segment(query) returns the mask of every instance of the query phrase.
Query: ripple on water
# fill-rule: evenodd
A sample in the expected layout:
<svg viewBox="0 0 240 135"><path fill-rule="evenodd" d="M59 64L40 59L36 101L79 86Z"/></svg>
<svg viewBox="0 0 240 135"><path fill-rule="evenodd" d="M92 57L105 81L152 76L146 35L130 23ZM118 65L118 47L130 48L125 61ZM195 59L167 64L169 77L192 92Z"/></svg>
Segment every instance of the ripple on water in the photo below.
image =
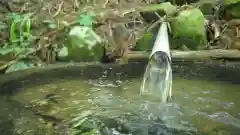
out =
<svg viewBox="0 0 240 135"><path fill-rule="evenodd" d="M239 122L240 115L238 106L240 106L239 101L240 94L236 92L240 87L237 85L230 85L223 83L208 82L200 80L191 80L175 77L173 84L173 101L167 104L161 104L157 101L150 98L139 96L139 89L142 78L127 80L119 80L121 79L109 80L99 79L93 80L70 80L63 82L49 84L27 89L23 92L15 94L12 98L22 104L27 105L35 105L33 108L51 112L51 109L58 108L58 112L54 113L54 116L69 119L85 111L92 111L98 116L104 117L106 120L113 119L128 126L130 131L142 130L150 134L155 135L162 131L164 135L168 134L174 134L165 127L172 128L196 131L200 128L206 130L205 126L207 125L209 130L217 129L223 127L227 129L230 127L239 128L240 120ZM53 102L45 98L50 92L60 97L58 102ZM44 107L40 107L39 101L44 101ZM227 131L231 132L230 129Z"/></svg>

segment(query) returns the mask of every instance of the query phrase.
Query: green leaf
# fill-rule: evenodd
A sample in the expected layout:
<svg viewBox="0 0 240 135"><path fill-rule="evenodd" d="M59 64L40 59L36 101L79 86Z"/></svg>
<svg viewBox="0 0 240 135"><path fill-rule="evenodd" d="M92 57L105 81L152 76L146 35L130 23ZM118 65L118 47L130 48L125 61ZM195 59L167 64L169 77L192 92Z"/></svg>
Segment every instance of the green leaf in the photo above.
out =
<svg viewBox="0 0 240 135"><path fill-rule="evenodd" d="M39 37L31 35L30 36L28 40L30 41L34 41Z"/></svg>
<svg viewBox="0 0 240 135"><path fill-rule="evenodd" d="M31 36L31 33L27 32L24 32L22 33L24 37L28 37L28 40Z"/></svg>
<svg viewBox="0 0 240 135"><path fill-rule="evenodd" d="M60 57L64 57L68 55L68 48L64 46L59 52L58 55Z"/></svg>
<svg viewBox="0 0 240 135"><path fill-rule="evenodd" d="M28 42L21 42L21 46L24 48L30 45L30 43Z"/></svg>
<svg viewBox="0 0 240 135"><path fill-rule="evenodd" d="M50 23L54 23L54 21L52 20L44 20L43 23L49 24Z"/></svg>
<svg viewBox="0 0 240 135"><path fill-rule="evenodd" d="M8 25L5 23L1 21L0 22L0 30L3 30L8 28Z"/></svg>
<svg viewBox="0 0 240 135"><path fill-rule="evenodd" d="M54 23L51 23L47 26L51 29L56 29L57 27L58 26Z"/></svg>
<svg viewBox="0 0 240 135"><path fill-rule="evenodd" d="M32 64L27 64L23 62L18 62L14 64L9 67L6 71L6 73L12 72L16 71L30 68L34 67L34 65Z"/></svg>
<svg viewBox="0 0 240 135"><path fill-rule="evenodd" d="M13 16L13 23L17 23L21 21L22 19L21 15L17 14Z"/></svg>
<svg viewBox="0 0 240 135"><path fill-rule="evenodd" d="M25 22L28 20L28 16L24 16L24 17L21 21L21 26L20 24L21 28L19 32L20 32L20 37L22 42L23 40L24 37L22 36L24 36L23 33L24 32L23 27L27 25L26 24Z"/></svg>
<svg viewBox="0 0 240 135"><path fill-rule="evenodd" d="M80 120L75 124L72 126L75 128L83 124L88 118L84 117L86 118L84 118Z"/></svg>
<svg viewBox="0 0 240 135"><path fill-rule="evenodd" d="M27 36L28 40L31 34L31 19L27 19L26 22L26 34L27 32L26 38Z"/></svg>
<svg viewBox="0 0 240 135"><path fill-rule="evenodd" d="M35 51L35 49L33 48L24 48L26 47L22 48L15 49L15 52L18 53L18 58L25 58L29 56L27 55L34 53Z"/></svg>
<svg viewBox="0 0 240 135"><path fill-rule="evenodd" d="M8 46L5 48L1 48L0 50L0 54L3 55L4 55L11 52L18 53L18 54L22 53L26 54L31 52L35 52L35 49L33 48L22 48L21 46L17 45L10 45L12 46Z"/></svg>
<svg viewBox="0 0 240 135"><path fill-rule="evenodd" d="M15 23L13 21L10 27L10 40L12 43L15 39L16 40L15 26Z"/></svg>
<svg viewBox="0 0 240 135"><path fill-rule="evenodd" d="M15 51L14 48L1 48L0 50L0 54L3 55L7 54L11 52L14 52Z"/></svg>
<svg viewBox="0 0 240 135"><path fill-rule="evenodd" d="M93 20L92 15L88 14L89 15L80 15L79 20L78 18L78 22L80 25L87 26L92 26L93 22Z"/></svg>

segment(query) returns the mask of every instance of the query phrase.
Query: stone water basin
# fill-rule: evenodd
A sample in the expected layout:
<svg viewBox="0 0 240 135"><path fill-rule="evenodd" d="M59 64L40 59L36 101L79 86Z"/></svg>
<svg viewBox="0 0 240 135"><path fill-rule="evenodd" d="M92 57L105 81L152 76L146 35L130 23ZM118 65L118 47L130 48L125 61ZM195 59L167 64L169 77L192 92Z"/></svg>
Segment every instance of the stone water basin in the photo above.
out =
<svg viewBox="0 0 240 135"><path fill-rule="evenodd" d="M238 98L240 97L240 80L238 76L240 73L240 62L206 61L181 61L175 60L172 65L173 71L173 100L166 104L161 103L148 97L143 97L139 95L142 78L146 65L146 61L132 62L126 65L117 65L111 64L107 65L93 64L62 64L49 66L45 68L27 70L15 72L6 75L0 76L0 108L0 132L6 135L76 135L80 134L103 135L123 135L127 134L138 135L236 135L240 134L240 103Z"/></svg>

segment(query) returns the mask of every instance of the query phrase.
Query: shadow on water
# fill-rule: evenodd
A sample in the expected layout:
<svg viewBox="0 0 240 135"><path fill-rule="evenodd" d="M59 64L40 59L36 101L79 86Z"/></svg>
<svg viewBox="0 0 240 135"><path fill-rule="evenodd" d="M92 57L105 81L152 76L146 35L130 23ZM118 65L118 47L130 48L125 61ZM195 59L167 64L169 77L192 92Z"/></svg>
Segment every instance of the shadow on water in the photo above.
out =
<svg viewBox="0 0 240 135"><path fill-rule="evenodd" d="M61 65L59 66L55 66L44 69L37 69L21 71L16 72L5 75L0 76L0 95L11 95L26 87L35 87L35 86L53 82L58 81L70 79L94 79L98 78L107 79L116 79L116 75L120 79L128 79L142 77L144 73L147 64L147 60L138 60L140 61L130 63L126 65L115 65L111 64L107 65L84 65L80 64L65 66ZM194 79L210 81L220 81L229 82L233 84L240 84L240 79L236 75L240 74L240 63L238 62L209 61L185 61L173 60L172 64L173 80L177 76L188 80Z"/></svg>
<svg viewBox="0 0 240 135"><path fill-rule="evenodd" d="M1 133L7 135L13 135L14 134L14 130L13 132L14 129L13 130L14 125L13 121L12 120L8 120L6 116L0 116L1 121L0 124L0 128L1 126L0 131Z"/></svg>
<svg viewBox="0 0 240 135"><path fill-rule="evenodd" d="M23 105L16 101L10 99L6 97L2 97L1 95L0 100L0 108L1 106L0 113L0 131L1 135L42 135L43 133L48 134L52 134L53 132L53 130L49 128L47 128L43 121L38 118L34 113L28 109L26 109Z"/></svg>

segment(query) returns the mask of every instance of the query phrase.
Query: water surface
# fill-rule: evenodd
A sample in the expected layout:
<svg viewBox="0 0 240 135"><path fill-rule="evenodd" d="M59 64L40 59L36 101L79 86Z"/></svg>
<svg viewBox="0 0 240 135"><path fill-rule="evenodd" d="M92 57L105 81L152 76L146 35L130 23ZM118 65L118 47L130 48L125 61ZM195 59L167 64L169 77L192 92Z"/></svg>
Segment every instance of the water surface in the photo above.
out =
<svg viewBox="0 0 240 135"><path fill-rule="evenodd" d="M186 130L199 131L209 133L219 129L223 129L232 134L240 132L240 115L239 108L240 104L239 100L240 94L239 90L240 85L220 82L213 82L201 80L188 80L175 76L173 79L173 101L167 104L160 104L159 100L153 101L150 97L146 98L139 95L139 87L141 84L141 78L126 80L119 80L115 81L107 80L64 80L52 84L48 84L37 87L26 89L22 92L15 95L12 98L27 106L31 106L37 110L42 111L42 113L60 118L73 118L84 111L89 110L100 116L114 119L126 115L130 115L139 117L138 121L133 118L133 120L126 121L131 125L132 131L139 130L143 127L147 128L153 124L152 122L160 119L169 127Z"/></svg>
<svg viewBox="0 0 240 135"><path fill-rule="evenodd" d="M38 118L45 120L45 126L54 121L63 120L68 122L74 120L81 121L85 121L91 118L98 118L104 121L105 126L111 129L117 129L111 135L115 134L152 135L217 135L221 134L226 135L237 135L240 131L240 111L239 107L240 87L239 81L234 78L238 70L234 68L218 68L208 65L187 63L180 65L173 65L173 101L166 104L154 99L150 97L142 96L139 93L142 80L142 73L138 73L140 77L132 77L130 73L139 72L136 68L130 69L127 71L106 73L110 70L101 72L99 80L94 76L82 78L75 76L83 75L84 69L79 73L72 74L64 72L65 70L61 69L62 74L52 71L54 75L43 74L45 76L38 76L34 75L35 79L20 79L14 83L5 83L5 86L2 86L2 91L8 90L17 91L11 94L5 95L6 99L2 97L1 107L10 112L25 109L21 114L13 113L6 115L8 111L0 111L1 115L7 117L12 118L14 123L19 116L24 116L24 112L28 112L25 117L31 116L35 119L27 123L42 125ZM69 130L64 126L60 126L56 129ZM9 99L15 104L10 104ZM27 134L27 130L21 132ZM11 126L17 128L21 128L18 126ZM228 64L223 64L222 67L224 67ZM45 80L43 84L40 80ZM33 112L30 116L29 111ZM93 73L92 69L88 71ZM26 129L30 125L26 125ZM62 134L69 134L65 132Z"/></svg>

